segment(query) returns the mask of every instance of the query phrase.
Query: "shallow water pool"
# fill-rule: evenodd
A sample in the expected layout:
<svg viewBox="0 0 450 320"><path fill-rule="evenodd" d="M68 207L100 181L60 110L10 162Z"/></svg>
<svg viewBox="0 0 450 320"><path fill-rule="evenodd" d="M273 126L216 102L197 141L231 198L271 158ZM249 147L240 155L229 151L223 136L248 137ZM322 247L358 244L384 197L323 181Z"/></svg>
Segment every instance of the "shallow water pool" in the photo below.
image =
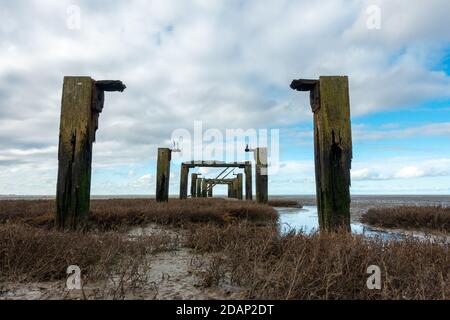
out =
<svg viewBox="0 0 450 320"><path fill-rule="evenodd" d="M280 220L279 220L281 231L282 233L286 233L292 230L309 234L316 232L319 229L317 207L315 206L306 206L302 208L276 208L280 215ZM369 237L380 237L385 240L400 239L405 237L401 232L392 232L388 231L376 230L370 227L360 223L352 223L351 225L352 233L359 234Z"/></svg>

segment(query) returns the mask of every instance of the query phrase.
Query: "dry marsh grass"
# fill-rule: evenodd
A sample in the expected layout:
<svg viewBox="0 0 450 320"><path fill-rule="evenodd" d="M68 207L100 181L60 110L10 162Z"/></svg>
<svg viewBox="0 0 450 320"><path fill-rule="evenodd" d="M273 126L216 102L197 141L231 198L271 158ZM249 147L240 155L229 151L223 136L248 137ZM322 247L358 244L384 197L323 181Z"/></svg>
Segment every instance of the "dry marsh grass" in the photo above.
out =
<svg viewBox="0 0 450 320"><path fill-rule="evenodd" d="M151 266L149 256L159 252L174 250L180 248L184 232L166 227L160 232L128 232L132 227L139 226L144 228L148 225L154 223L175 227L208 222L217 225L225 225L241 219L247 219L255 222L264 221L275 221L278 216L273 208L249 202L235 202L216 199L199 199L186 201L172 200L168 203L157 203L153 200L143 199L115 199L113 200L92 200L91 205L90 229L86 232L60 231L54 229L55 202L50 200L22 201L0 201L0 283L47 283L67 279L67 266L74 265L80 266L83 277L83 284L96 289L87 296L83 294L83 298L103 299L107 298L120 299L144 292L140 297L152 298L149 294L154 295L159 290L146 279ZM62 298L66 292L62 289L58 296ZM0 284L0 299L4 290Z"/></svg>
<svg viewBox="0 0 450 320"><path fill-rule="evenodd" d="M182 226L191 223L203 223L212 222L222 225L237 220L244 219L255 222L266 221L275 221L278 217L277 213L272 207L247 201L227 201L220 199L209 199L171 200L167 203L158 203L154 200L148 199L111 199L109 200L91 200L91 206L90 225L99 230L114 230L118 228L155 223L166 225ZM26 201L20 200L18 201L0 201L0 223L11 222L16 222L34 226L52 228L54 223L55 201L49 200Z"/></svg>
<svg viewBox="0 0 450 320"><path fill-rule="evenodd" d="M445 232L450 232L450 208L435 206L422 207L414 206L402 206L403 207L369 209L362 217L362 222L376 227L413 229L434 230Z"/></svg>
<svg viewBox="0 0 450 320"><path fill-rule="evenodd" d="M97 234L90 233L64 232L49 230L23 225L7 223L8 224L0 224L0 281L30 282L51 281L63 279L67 277L66 271L68 266L73 265L79 266L87 280L94 280L103 279L115 273L136 273L138 267L145 265L146 255L158 252L172 250L177 247L177 243L168 235L161 233L133 238L125 238L123 234L110 232Z"/></svg>
<svg viewBox="0 0 450 320"><path fill-rule="evenodd" d="M281 235L276 223L278 216L273 207L242 201L228 201L217 199L194 199L186 201L175 200L160 204L148 199L115 199L111 200L92 200L91 205L91 230L86 233L53 231L54 201L0 201L0 282L37 282L60 281L67 278L66 270L69 265L81 266L84 281L88 283L109 282L104 292L96 293L95 298L124 298L130 290L139 290L150 284L146 276L149 269L149 255L159 252L174 250L183 246L192 248L204 267L201 273L203 286L208 287L230 282L245 289L247 299L450 299L450 263L449 244L435 243L410 239L399 241L385 241L342 233L304 235L293 232ZM143 226L151 223L156 223L169 226L184 227L185 238L174 240L173 234L157 233L135 236L118 231L139 225ZM371 265L378 265L382 272L382 290L367 290L366 283L368 276L366 268Z"/></svg>
<svg viewBox="0 0 450 320"><path fill-rule="evenodd" d="M190 246L200 252L214 253L217 258L212 260L204 276L206 285L216 285L228 277L232 282L247 289L247 298L252 299L430 299L450 299L450 263L449 246L411 240L384 242L380 240L368 240L361 237L343 233L305 235L292 233L280 236L276 226L259 227L244 222L222 228L212 225L201 226L193 229L188 241ZM366 283L368 277L367 268L371 265L379 265L382 273L382 290L367 290Z"/></svg>

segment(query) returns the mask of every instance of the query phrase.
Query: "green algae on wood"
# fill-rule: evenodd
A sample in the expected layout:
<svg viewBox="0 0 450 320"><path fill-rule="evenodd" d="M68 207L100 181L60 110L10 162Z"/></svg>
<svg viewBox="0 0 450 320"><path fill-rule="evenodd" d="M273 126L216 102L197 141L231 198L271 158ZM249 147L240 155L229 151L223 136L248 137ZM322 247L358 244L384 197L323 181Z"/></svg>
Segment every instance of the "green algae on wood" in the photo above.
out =
<svg viewBox="0 0 450 320"><path fill-rule="evenodd" d="M104 91L122 91L126 88L121 81L96 81L89 77L64 77L61 107L58 159L58 172L56 202L56 217L55 221L58 228L62 229L71 228L69 229L83 228L87 221L89 213L90 203L91 174L92 160L92 146L95 141L95 135L98 128L98 119L104 104Z"/></svg>
<svg viewBox="0 0 450 320"><path fill-rule="evenodd" d="M252 200L252 166L250 161L247 161L244 169L245 177L245 196L246 200Z"/></svg>
<svg viewBox="0 0 450 320"><path fill-rule="evenodd" d="M197 173L193 173L191 176L191 197L195 198L197 193L197 183L198 177L199 175Z"/></svg>
<svg viewBox="0 0 450 320"><path fill-rule="evenodd" d="M237 183L236 181L237 189L236 187L237 199L239 200L243 200L243 175L242 173L238 173L236 177Z"/></svg>
<svg viewBox="0 0 450 320"><path fill-rule="evenodd" d="M314 114L314 139L315 161L316 189L320 229L325 230L345 229L350 231L350 188L351 180L350 175L352 156L352 145L348 77L344 76L326 76L316 80L294 80L291 85L292 89L303 91L310 91L311 108Z"/></svg>
<svg viewBox="0 0 450 320"><path fill-rule="evenodd" d="M267 148L256 148L255 153L256 160L255 173L256 199L258 203L267 204L268 202L268 161Z"/></svg>
<svg viewBox="0 0 450 320"><path fill-rule="evenodd" d="M159 202L167 202L169 198L170 173L170 169L171 155L172 151L168 148L158 148L157 169L156 194L156 200Z"/></svg>
<svg viewBox="0 0 450 320"><path fill-rule="evenodd" d="M189 168L190 167L185 164L183 164L181 165L180 174L180 199L187 199L188 193L188 184Z"/></svg>

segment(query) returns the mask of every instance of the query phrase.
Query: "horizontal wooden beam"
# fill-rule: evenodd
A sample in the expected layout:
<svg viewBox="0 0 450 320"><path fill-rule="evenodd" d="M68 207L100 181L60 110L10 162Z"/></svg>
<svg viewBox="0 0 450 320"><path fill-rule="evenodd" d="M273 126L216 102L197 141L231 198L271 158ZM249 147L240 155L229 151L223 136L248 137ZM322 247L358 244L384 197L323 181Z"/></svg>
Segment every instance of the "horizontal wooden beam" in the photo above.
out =
<svg viewBox="0 0 450 320"><path fill-rule="evenodd" d="M302 91L312 91L314 88L319 82L319 80L303 79L299 79L297 80L293 80L290 86L293 90Z"/></svg>
<svg viewBox="0 0 450 320"><path fill-rule="evenodd" d="M233 162L229 163L217 161L194 161L190 162L186 162L182 164L190 168L224 168L228 167L237 168L243 168L247 167L245 162Z"/></svg>
<svg viewBox="0 0 450 320"><path fill-rule="evenodd" d="M123 92L126 88L126 86L121 82L123 81L115 80L101 80L99 81L95 81L95 85L98 89L109 92Z"/></svg>

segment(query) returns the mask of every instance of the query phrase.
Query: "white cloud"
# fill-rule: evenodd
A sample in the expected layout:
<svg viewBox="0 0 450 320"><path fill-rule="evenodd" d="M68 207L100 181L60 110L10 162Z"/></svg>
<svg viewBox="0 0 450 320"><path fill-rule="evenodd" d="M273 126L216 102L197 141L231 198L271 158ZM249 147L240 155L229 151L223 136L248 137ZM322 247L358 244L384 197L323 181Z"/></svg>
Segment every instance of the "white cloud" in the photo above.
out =
<svg viewBox="0 0 450 320"><path fill-rule="evenodd" d="M352 171L352 180L359 181L382 180L409 179L431 177L450 177L450 159L446 158L432 159L426 159L388 158L366 163L354 162L354 168Z"/></svg>
<svg viewBox="0 0 450 320"><path fill-rule="evenodd" d="M366 9L373 1L336 0L320 1L176 1L78 1L81 11L81 30L69 30L66 26L67 8L73 1L46 0L25 2L3 2L0 11L0 169L9 176L0 175L0 193L11 190L11 181L19 181L20 186L13 188L14 192L32 192L32 187L26 187L27 176L34 176L38 182L42 177L31 171L45 163L50 181L55 182L61 90L63 75L90 75L97 79L122 79L129 88L122 94L108 94L94 149L94 168L108 168L140 163L148 163L155 158L157 146L167 146L172 130L178 128L191 128L194 120L200 120L214 128L262 128L291 126L311 119L308 97L288 89L290 80L300 77L317 77L322 74L346 74L350 75L352 114L357 115L414 104L427 99L449 97L450 78L434 68L442 57L442 48L449 40L450 19L445 15L450 9L450 2L442 0L418 1L374 1L381 6L383 21L381 31L370 31L365 27ZM11 168L18 168L20 163L21 173L12 173ZM371 136L383 138L384 134L374 132ZM434 128L423 128L433 134Z"/></svg>
<svg viewBox="0 0 450 320"><path fill-rule="evenodd" d="M371 129L365 126L353 126L353 137L357 140L375 140L407 138L421 136L450 136L450 122L444 122L442 123L436 123L423 125L419 125L415 127L404 128L400 129L395 129L377 130Z"/></svg>
<svg viewBox="0 0 450 320"><path fill-rule="evenodd" d="M405 167L401 169L396 173L394 177L396 178L405 179L412 178L423 177L425 173L424 171L423 171L417 167L413 166L408 166L410 167Z"/></svg>
<svg viewBox="0 0 450 320"><path fill-rule="evenodd" d="M137 181L136 181L139 186L149 185L151 180L153 179L151 178L153 178L151 174L148 174L144 175L137 179Z"/></svg>

